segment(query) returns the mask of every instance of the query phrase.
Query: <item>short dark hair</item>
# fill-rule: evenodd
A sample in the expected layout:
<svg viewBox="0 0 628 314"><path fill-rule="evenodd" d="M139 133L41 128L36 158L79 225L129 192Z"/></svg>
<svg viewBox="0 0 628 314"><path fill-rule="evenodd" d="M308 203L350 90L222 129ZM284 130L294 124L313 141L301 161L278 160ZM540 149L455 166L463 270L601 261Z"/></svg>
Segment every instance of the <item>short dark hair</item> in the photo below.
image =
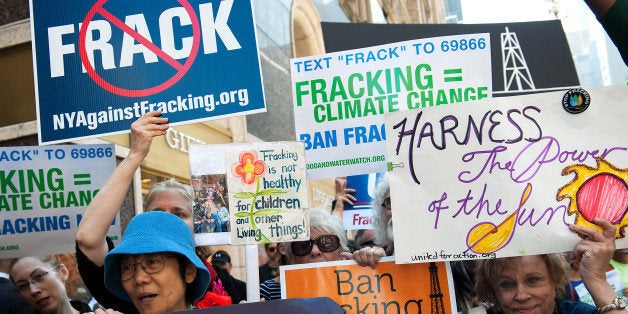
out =
<svg viewBox="0 0 628 314"><path fill-rule="evenodd" d="M194 289L191 287L192 283L186 283L186 269L188 264L192 264L186 257L180 254L175 253L176 259L179 266L180 276L182 280L185 285L185 298L186 304L191 304L195 301L194 296Z"/></svg>

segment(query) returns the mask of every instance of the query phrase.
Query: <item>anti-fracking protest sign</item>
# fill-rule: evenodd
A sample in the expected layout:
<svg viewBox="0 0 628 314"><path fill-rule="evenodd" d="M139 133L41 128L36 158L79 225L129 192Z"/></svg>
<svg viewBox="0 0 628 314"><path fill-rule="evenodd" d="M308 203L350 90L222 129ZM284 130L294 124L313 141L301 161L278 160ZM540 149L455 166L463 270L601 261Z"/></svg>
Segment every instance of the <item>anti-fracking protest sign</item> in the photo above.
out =
<svg viewBox="0 0 628 314"><path fill-rule="evenodd" d="M309 240L309 201L306 177L304 145L300 142L269 142L267 143L247 143L204 145L192 145L190 149L190 170L193 187L195 191L194 221L195 227L195 241L197 245L232 244L247 244Z"/></svg>
<svg viewBox="0 0 628 314"><path fill-rule="evenodd" d="M560 20L474 24L381 24L321 22L326 51L329 53L408 40L461 34L484 33L490 34L491 64L493 97L520 95L524 93L543 92L562 90L580 86L578 77L565 33Z"/></svg>
<svg viewBox="0 0 628 314"><path fill-rule="evenodd" d="M373 229L373 206L372 202L375 197L375 190L377 182L383 175L383 173L371 173L369 174L365 174L350 176L346 177L347 183L347 187L356 190L352 195L355 199L351 204L345 203L343 206L343 225L346 230L367 229Z"/></svg>
<svg viewBox="0 0 628 314"><path fill-rule="evenodd" d="M401 263L488 258L571 251L580 238L568 230L568 224L596 227L592 222L596 217L605 219L616 225L617 247L628 247L624 229L628 223L628 150L625 137L627 130L624 101L628 96L628 86L621 85L587 90L581 89L478 101L462 106L444 106L422 110L391 113L386 116L388 158L394 164L390 174L396 261Z"/></svg>
<svg viewBox="0 0 628 314"><path fill-rule="evenodd" d="M69 140L127 132L132 122L148 111L161 110L173 125L265 111L263 90L251 1L186 0L147 2L112 0L86 1L69 0L57 1L30 0L32 37L37 111L40 144L65 142Z"/></svg>
<svg viewBox="0 0 628 314"><path fill-rule="evenodd" d="M43 147L35 146L11 147L0 148L0 209L2 216L0 236L3 240L0 246L0 258L39 255L49 255L61 253L73 253L75 249L75 240L77 227L86 208L114 169L116 165L113 144L105 145L56 145ZM109 229L108 235L117 242L121 234L118 214Z"/></svg>
<svg viewBox="0 0 628 314"><path fill-rule="evenodd" d="M314 56L291 59L291 70L296 139L305 143L307 162L308 179L327 178L343 175L353 175L386 171L385 141L386 135L383 120L384 113L451 104L491 97L490 44L487 34L479 33L414 40Z"/></svg>
<svg viewBox="0 0 628 314"><path fill-rule="evenodd" d="M456 306L452 275L448 263L440 262L413 264L395 264L392 257L386 257L374 268L360 266L353 260L280 266L280 273L282 298L307 298L325 296L330 298L350 313L456 313Z"/></svg>

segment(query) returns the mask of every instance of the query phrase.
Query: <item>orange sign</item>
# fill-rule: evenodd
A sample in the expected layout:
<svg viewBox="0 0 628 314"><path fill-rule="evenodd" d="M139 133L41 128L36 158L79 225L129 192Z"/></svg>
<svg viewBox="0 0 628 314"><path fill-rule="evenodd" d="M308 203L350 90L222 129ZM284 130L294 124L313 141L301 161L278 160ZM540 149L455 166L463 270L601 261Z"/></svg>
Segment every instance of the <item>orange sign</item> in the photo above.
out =
<svg viewBox="0 0 628 314"><path fill-rule="evenodd" d="M455 313L455 299L451 274L447 262L408 264L395 264L393 258L389 257L380 262L374 269L357 265L354 261L346 261L280 266L281 276L282 298L307 298L325 296L329 297L345 309L347 313Z"/></svg>

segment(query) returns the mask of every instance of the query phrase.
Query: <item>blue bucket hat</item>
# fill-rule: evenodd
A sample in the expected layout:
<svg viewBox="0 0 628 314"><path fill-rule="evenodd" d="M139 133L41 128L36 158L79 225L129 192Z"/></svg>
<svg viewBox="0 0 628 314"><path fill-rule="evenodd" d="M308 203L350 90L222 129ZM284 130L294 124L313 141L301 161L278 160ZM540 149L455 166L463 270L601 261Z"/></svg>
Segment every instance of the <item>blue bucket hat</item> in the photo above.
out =
<svg viewBox="0 0 628 314"><path fill-rule="evenodd" d="M130 221L119 245L108 253L105 258L104 271L105 286L115 295L126 300L131 301L130 297L124 289L121 281L115 274L116 268L119 264L119 258L123 255L130 255L164 252L173 252L184 256L197 267L196 277L189 287L193 290L192 296L195 300L201 298L205 293L210 280L209 272L203 263L195 253L195 248L193 236L185 222L173 214L159 211L152 211L137 215Z"/></svg>

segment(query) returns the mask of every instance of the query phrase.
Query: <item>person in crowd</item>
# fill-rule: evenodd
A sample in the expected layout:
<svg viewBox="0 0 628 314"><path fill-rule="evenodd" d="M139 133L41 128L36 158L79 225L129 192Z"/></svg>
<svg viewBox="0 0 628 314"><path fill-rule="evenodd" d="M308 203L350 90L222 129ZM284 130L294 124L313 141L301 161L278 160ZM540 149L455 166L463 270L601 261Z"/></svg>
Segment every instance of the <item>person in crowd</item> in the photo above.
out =
<svg viewBox="0 0 628 314"><path fill-rule="evenodd" d="M90 203L77 229L76 242L76 255L79 271L83 280L90 292L100 304L107 308L113 309L126 313L136 313L137 311L133 304L114 295L104 287L103 278L105 256L113 247L113 242L106 236L110 225L116 216L124 200L128 189L136 171L149 152L153 138L165 134L169 126L167 118L161 118L161 111L152 111L143 115L131 124L131 134L130 149L127 157L122 160ZM145 198L144 207L145 211L162 211L177 215L189 228L190 232L194 232L192 207L193 199L191 187L182 184L173 179L169 179L158 183L152 186ZM230 295L236 292L224 287Z"/></svg>
<svg viewBox="0 0 628 314"><path fill-rule="evenodd" d="M270 270L271 278L264 280L260 280L260 296L262 300L269 300L276 299L280 298L281 294L280 280L279 275L279 266L287 265L286 256L279 253L279 243L274 243L277 250L273 254L269 254L269 259L267 263Z"/></svg>
<svg viewBox="0 0 628 314"><path fill-rule="evenodd" d="M70 275L70 271L67 266L63 264L58 256L46 256L42 257L31 256L17 258L10 269L10 278L17 290L24 299L34 309L33 313L67 314L84 313L92 312L92 309L86 304L77 300L70 300L67 292L66 285Z"/></svg>
<svg viewBox="0 0 628 314"><path fill-rule="evenodd" d="M204 201L198 197L194 202L193 211L193 215L194 233L204 233L207 227L206 224L207 224L206 217L206 209L204 205Z"/></svg>
<svg viewBox="0 0 628 314"><path fill-rule="evenodd" d="M614 253L610 262L610 264L613 268L617 270L620 276L623 286L623 295L628 297L628 249L617 249Z"/></svg>
<svg viewBox="0 0 628 314"><path fill-rule="evenodd" d="M222 222L218 214L218 209L212 200L207 200L205 204L207 209L206 212L206 216L209 229L208 232L222 232Z"/></svg>
<svg viewBox="0 0 628 314"><path fill-rule="evenodd" d="M394 252L392 210L392 204L390 196L390 185L388 173L385 173L379 180L376 185L372 205L374 213L375 239L375 246L362 248L353 253L353 258L359 265L364 266L375 267L381 258L385 256L393 256ZM485 308L478 299L474 289L474 270L468 265L474 262L453 261L450 262L456 295L456 304L458 311L466 311L472 309L482 312Z"/></svg>
<svg viewBox="0 0 628 314"><path fill-rule="evenodd" d="M218 232L228 232L230 231L229 227L230 223L229 216L229 212L227 208L219 201L215 201L215 206L217 209L217 213L221 223L221 228Z"/></svg>
<svg viewBox="0 0 628 314"><path fill-rule="evenodd" d="M9 278L9 273L12 266L16 259L14 258L8 258L4 259L0 259L0 313L15 314L19 314L26 313L24 314L32 313L33 310L20 294L16 292L16 288L12 281Z"/></svg>
<svg viewBox="0 0 628 314"><path fill-rule="evenodd" d="M511 313L530 312L547 314L556 313L626 313L624 300L616 295L611 286L606 279L606 271L612 255L615 249L615 226L606 220L596 219L595 223L603 228L603 232L590 228L570 224L569 229L582 238L576 245L573 251L574 257L580 264L580 275L596 306L580 302L569 301L564 299L565 287L569 280L569 266L563 253L522 256L482 260L478 260L476 289L478 296L492 306L496 312Z"/></svg>
<svg viewBox="0 0 628 314"><path fill-rule="evenodd" d="M375 246L375 229L358 229L354 236L351 244L350 242L350 247L352 252L359 250L366 247L371 247Z"/></svg>
<svg viewBox="0 0 628 314"><path fill-rule="evenodd" d="M586 3L595 15L598 20L619 51L625 64L628 65L628 0L585 0Z"/></svg>
<svg viewBox="0 0 628 314"><path fill-rule="evenodd" d="M270 265L272 260L278 255L277 249L278 243L264 243L264 250L269 261L259 266L259 281L260 283L273 278L277 276L273 274L273 267Z"/></svg>
<svg viewBox="0 0 628 314"><path fill-rule="evenodd" d="M590 294L587 290L580 276L580 263L575 256L574 252L566 252L565 257L570 267L569 278L570 280L566 288L566 294L565 299L573 301L579 301L594 305L593 299L592 299ZM624 287L619 273L617 269L613 268L611 259L611 264L609 264L606 274L606 278L609 283L618 296L624 296Z"/></svg>
<svg viewBox="0 0 628 314"><path fill-rule="evenodd" d="M119 245L106 255L104 265L104 281L107 289L120 298L132 302L140 313L160 313L180 311L194 309L193 302L203 297L210 282L210 276L209 272L195 252L195 246L193 236L188 225L175 215L159 211L152 211L137 215L130 221Z"/></svg>
<svg viewBox="0 0 628 314"><path fill-rule="evenodd" d="M196 253L210 273L210 286L202 300L196 302L195 305L199 308L207 308L217 306L223 306L238 302L241 300L241 296L235 294L237 291L235 284L226 270L214 266L208 261L212 254L210 246L199 246L195 247ZM226 292L231 291L231 296Z"/></svg>
<svg viewBox="0 0 628 314"><path fill-rule="evenodd" d="M238 298L232 301L236 304L245 299L246 294L247 296L246 287L246 283L232 276L230 273L232 269L232 264L230 255L224 250L219 250L213 254L211 262L215 269L221 268L226 271L233 282L236 290L238 294Z"/></svg>

